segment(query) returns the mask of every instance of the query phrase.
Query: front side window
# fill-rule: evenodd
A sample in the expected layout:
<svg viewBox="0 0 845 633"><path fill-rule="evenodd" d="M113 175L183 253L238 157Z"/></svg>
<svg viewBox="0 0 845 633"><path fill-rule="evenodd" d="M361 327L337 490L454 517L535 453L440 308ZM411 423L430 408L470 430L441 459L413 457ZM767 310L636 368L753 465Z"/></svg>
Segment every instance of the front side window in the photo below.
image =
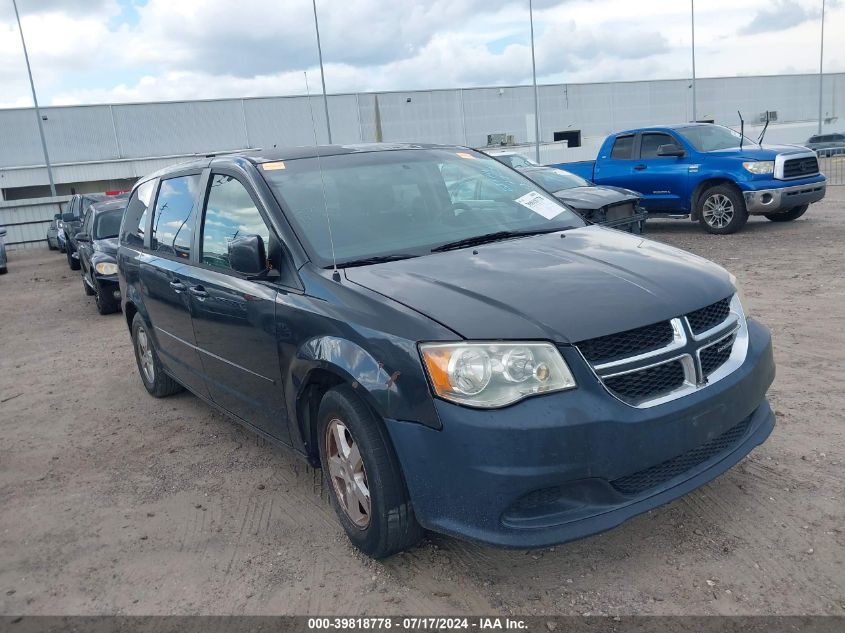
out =
<svg viewBox="0 0 845 633"><path fill-rule="evenodd" d="M200 182L200 174L195 174L162 180L156 202L151 233L151 250L183 258L189 258L192 238L195 201Z"/></svg>
<svg viewBox="0 0 845 633"><path fill-rule="evenodd" d="M397 150L340 155L298 159L258 167L282 206L311 257L324 267L332 263L332 244L339 265L373 257L426 255L433 249L461 240L503 232L549 232L585 225L577 215L535 183L489 156L471 150L451 149Z"/></svg>
<svg viewBox="0 0 845 633"><path fill-rule="evenodd" d="M259 235L264 240L265 248L269 248L270 232L252 198L246 188L232 176L217 174L212 175L203 223L202 236L202 252L201 259L204 264L218 268L231 269L228 254L228 245L235 237L249 235Z"/></svg>
<svg viewBox="0 0 845 633"><path fill-rule="evenodd" d="M632 159L633 154L633 148L634 136L631 135L616 137L611 154L611 159L626 160Z"/></svg>
<svg viewBox="0 0 845 633"><path fill-rule="evenodd" d="M646 159L658 158L658 150L661 145L677 144L675 140L671 135L660 133L643 133L641 142L640 157Z"/></svg>
<svg viewBox="0 0 845 633"><path fill-rule="evenodd" d="M133 193L127 205L122 230L121 241L137 246L143 246L145 233L147 225L148 209L152 197L155 180L150 180L140 185Z"/></svg>

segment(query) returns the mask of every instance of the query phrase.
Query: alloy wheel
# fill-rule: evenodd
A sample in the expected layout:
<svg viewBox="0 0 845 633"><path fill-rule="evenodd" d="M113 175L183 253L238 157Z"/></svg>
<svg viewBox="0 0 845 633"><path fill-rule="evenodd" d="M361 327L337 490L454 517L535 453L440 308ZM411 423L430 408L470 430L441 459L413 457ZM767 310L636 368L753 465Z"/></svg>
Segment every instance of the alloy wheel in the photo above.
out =
<svg viewBox="0 0 845 633"><path fill-rule="evenodd" d="M720 193L716 193L708 197L704 203L703 212L704 221L710 226L719 229L724 228L733 220L735 213L734 205L728 196Z"/></svg>
<svg viewBox="0 0 845 633"><path fill-rule="evenodd" d="M328 461L328 475L332 482L337 500L347 516L357 527L364 529L370 524L371 502L366 473L359 447L346 425L340 420L336 418L330 421L326 429L326 454Z"/></svg>
<svg viewBox="0 0 845 633"><path fill-rule="evenodd" d="M154 363L151 345L145 329L142 327L137 330L136 341L138 356L142 371L148 383L152 385L155 381L155 372Z"/></svg>

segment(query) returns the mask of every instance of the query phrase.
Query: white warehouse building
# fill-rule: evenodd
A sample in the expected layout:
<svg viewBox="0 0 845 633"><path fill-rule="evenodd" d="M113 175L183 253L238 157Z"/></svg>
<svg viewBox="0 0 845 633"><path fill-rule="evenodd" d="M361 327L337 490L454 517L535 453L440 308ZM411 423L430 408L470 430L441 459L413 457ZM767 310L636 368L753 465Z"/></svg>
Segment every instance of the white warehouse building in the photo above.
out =
<svg viewBox="0 0 845 633"><path fill-rule="evenodd" d="M272 97L148 103L47 107L40 110L58 196L63 201L69 194L128 188L138 176L193 156L249 148L313 145L312 107L319 143L328 142L322 95L311 95L311 109L306 96ZM328 95L332 142L342 144L382 141L414 141L485 147L490 140L506 139L528 155L534 151L534 94L532 86L495 87ZM593 158L602 139L612 131L652 124L685 122L693 119L692 88L690 80L656 80L652 81L543 85L539 87L541 159L546 163ZM699 79L696 84L696 118L738 127L738 110L746 120L746 134L758 132L767 111L772 119L766 138L773 142L802 143L817 130L819 75L783 75ZM0 224L12 225L8 242L32 242L42 237L51 216L35 217L33 212L10 217L13 201L41 199L51 194L34 109L0 109ZM837 131L845 127L838 114L845 105L845 73L824 75L822 109L823 131Z"/></svg>

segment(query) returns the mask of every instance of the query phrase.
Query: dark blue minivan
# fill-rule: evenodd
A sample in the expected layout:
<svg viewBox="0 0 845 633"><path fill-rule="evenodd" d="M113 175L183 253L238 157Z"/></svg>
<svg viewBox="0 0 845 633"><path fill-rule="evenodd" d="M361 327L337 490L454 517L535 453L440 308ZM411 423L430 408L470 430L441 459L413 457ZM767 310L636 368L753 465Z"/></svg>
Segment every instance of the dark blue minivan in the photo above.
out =
<svg viewBox="0 0 845 633"><path fill-rule="evenodd" d="M146 176L134 187L121 225L118 261L122 303L143 384L157 398L185 388L273 442L290 447L322 471L339 520L352 542L370 556L383 557L413 545L426 529L507 547L541 547L597 533L697 488L738 462L770 434L776 420L764 396L775 374L769 331L745 315L735 279L722 268L697 256L616 230L590 225L518 172L481 153L463 147L379 144L256 151L200 159Z"/></svg>

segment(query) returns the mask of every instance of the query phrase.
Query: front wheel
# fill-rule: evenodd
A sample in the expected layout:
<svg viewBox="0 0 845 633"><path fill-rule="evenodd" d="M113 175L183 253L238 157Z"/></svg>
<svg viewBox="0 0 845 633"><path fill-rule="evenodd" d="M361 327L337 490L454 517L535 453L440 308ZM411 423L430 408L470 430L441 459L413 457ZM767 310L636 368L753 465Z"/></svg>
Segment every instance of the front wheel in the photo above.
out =
<svg viewBox="0 0 845 633"><path fill-rule="evenodd" d="M364 553L374 558L383 558L413 546L422 536L422 528L417 523L397 458L390 443L384 424L348 386L344 385L330 390L324 395L319 408L319 426L318 431L320 459L325 482L333 506L342 526L351 542Z"/></svg>
<svg viewBox="0 0 845 633"><path fill-rule="evenodd" d="M154 346L152 338L149 336L146 323L140 313L136 313L133 320L131 330L133 346L140 375L145 388L152 396L160 398L179 392L183 389L181 385L168 375L164 371Z"/></svg>
<svg viewBox="0 0 845 633"><path fill-rule="evenodd" d="M708 189L700 196L698 204L698 216L700 222L709 233L716 234L730 234L739 230L747 222L748 216L744 201L741 195L734 187L726 185L718 185Z"/></svg>
<svg viewBox="0 0 845 633"><path fill-rule="evenodd" d="M805 204L791 209L785 212L779 213L766 214L765 217L771 221L778 222L786 222L795 220L801 217L809 208L809 204Z"/></svg>
<svg viewBox="0 0 845 633"><path fill-rule="evenodd" d="M73 253L69 244L67 244L65 251L69 268L72 270L80 270L80 263L78 259L73 258Z"/></svg>
<svg viewBox="0 0 845 633"><path fill-rule="evenodd" d="M119 304L111 292L107 290L105 292L98 283L94 289L96 305L100 315L106 315L114 313L119 310Z"/></svg>

